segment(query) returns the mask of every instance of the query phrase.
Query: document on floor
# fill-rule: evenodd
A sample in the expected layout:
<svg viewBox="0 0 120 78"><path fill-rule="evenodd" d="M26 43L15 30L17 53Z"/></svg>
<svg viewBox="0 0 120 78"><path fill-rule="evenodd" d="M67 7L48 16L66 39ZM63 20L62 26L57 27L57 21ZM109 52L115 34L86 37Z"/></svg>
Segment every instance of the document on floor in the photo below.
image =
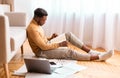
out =
<svg viewBox="0 0 120 78"><path fill-rule="evenodd" d="M68 64L67 64L60 68L58 68L51 74L47 74L33 73L27 73L25 77L26 78L67 78L68 76L72 75L77 72L81 71L82 70L87 68L84 66L78 65L77 63L73 62ZM70 78L71 77L69 77L69 78Z"/></svg>

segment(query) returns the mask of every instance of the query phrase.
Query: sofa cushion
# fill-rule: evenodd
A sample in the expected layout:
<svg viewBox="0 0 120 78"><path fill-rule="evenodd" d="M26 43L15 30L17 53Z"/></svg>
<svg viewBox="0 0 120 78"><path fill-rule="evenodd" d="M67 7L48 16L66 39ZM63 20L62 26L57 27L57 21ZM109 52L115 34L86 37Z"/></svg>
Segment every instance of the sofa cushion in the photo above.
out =
<svg viewBox="0 0 120 78"><path fill-rule="evenodd" d="M4 14L8 16L9 20L10 27L17 27L17 26L21 27L25 27L26 25L26 14L23 12L24 13L20 12L5 12ZM18 20L18 18L19 18L19 19ZM17 19L17 20L16 21L16 19Z"/></svg>
<svg viewBox="0 0 120 78"><path fill-rule="evenodd" d="M26 39L26 29L23 27L10 27L10 41L11 49L12 51L17 50L19 49Z"/></svg>

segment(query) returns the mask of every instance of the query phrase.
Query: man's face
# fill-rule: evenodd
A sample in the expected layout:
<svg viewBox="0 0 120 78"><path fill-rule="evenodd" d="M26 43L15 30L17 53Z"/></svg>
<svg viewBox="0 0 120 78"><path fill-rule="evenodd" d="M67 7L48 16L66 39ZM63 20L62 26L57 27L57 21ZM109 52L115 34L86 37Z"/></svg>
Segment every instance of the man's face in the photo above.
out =
<svg viewBox="0 0 120 78"><path fill-rule="evenodd" d="M44 16L38 19L38 23L41 27L44 23L45 25L46 19L47 21L47 16Z"/></svg>

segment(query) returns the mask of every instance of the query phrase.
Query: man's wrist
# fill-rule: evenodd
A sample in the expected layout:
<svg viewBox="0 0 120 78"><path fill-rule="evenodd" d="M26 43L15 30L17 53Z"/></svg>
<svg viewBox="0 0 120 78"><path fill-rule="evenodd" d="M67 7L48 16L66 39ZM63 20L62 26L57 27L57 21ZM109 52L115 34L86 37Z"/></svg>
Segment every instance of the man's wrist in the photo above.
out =
<svg viewBox="0 0 120 78"><path fill-rule="evenodd" d="M60 46L61 46L60 42L59 45Z"/></svg>
<svg viewBox="0 0 120 78"><path fill-rule="evenodd" d="M62 45L60 42L59 44L60 48Z"/></svg>

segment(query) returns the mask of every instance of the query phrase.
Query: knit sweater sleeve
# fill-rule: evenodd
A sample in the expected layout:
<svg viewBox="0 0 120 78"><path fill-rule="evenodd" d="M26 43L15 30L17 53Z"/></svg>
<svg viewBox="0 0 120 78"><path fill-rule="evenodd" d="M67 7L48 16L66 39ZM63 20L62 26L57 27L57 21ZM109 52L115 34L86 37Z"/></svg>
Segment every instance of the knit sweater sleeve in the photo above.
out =
<svg viewBox="0 0 120 78"><path fill-rule="evenodd" d="M31 38L34 42L36 45L40 47L40 49L44 50L48 50L55 49L59 47L59 44L57 43L49 43L48 45L47 41L46 43L40 32L35 29L31 29L33 30L29 31L30 34L29 34Z"/></svg>

